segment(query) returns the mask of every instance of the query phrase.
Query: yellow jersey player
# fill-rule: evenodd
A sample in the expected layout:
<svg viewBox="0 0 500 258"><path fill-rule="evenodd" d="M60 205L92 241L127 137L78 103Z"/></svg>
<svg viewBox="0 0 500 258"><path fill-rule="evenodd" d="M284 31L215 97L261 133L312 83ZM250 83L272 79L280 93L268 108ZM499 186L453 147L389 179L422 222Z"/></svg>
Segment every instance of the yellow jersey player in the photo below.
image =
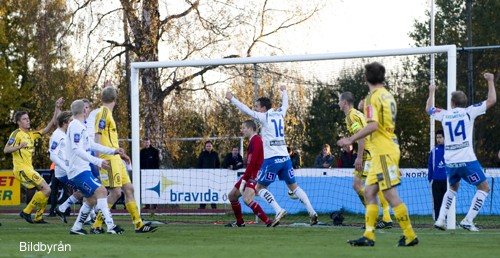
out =
<svg viewBox="0 0 500 258"><path fill-rule="evenodd" d="M100 169L100 179L103 185L107 187L109 191L108 200L108 206L110 207L120 198L122 190L125 197L125 205L127 210L131 216L136 232L139 233L154 232L158 228L149 224L144 224L140 216L138 208L134 196L134 188L122 159L123 158L127 163L131 163L130 158L124 154L120 156L116 155L109 155L101 153L99 157L110 162L110 170ZM107 147L114 148L119 148L117 127L112 115L113 109L115 107L117 98L117 92L115 88L111 86L107 86L103 90L101 98L102 106L95 118L95 142ZM102 232L102 220L99 214L91 233L97 233Z"/></svg>
<svg viewBox="0 0 500 258"><path fill-rule="evenodd" d="M353 187L360 199L363 205L366 206L364 194L365 189L364 186L371 162L371 149L369 141L365 138L362 138L357 141L358 145L357 153L358 154L354 163L355 170L354 171L354 178ZM343 92L340 96L338 105L345 115L346 115L345 120L346 125L351 135L353 135L359 131L367 125L366 119L363 113L354 108L354 95L350 92ZM389 205L381 190L377 193L383 212L383 218L376 223L376 228L383 229L392 228L392 222Z"/></svg>
<svg viewBox="0 0 500 258"><path fill-rule="evenodd" d="M379 63L376 62L365 65L364 76L370 91L364 102L364 113L367 119L368 124L363 128L352 136L347 138L343 138L338 141L336 145L343 146L352 144L355 141L367 137L370 142L373 151L372 156L372 161L366 181L365 191L366 207L366 227L362 238L347 241L353 246L375 246L375 226L379 211L377 203L377 194L379 190L383 191L385 197L393 209L396 219L403 230L403 237L398 241L398 246L412 246L417 245L419 241L411 225L410 219L406 205L402 201L399 196L396 188L400 183L399 161L400 157L399 145L395 133L395 124L397 112L397 108L395 100L392 94L384 87L385 75L385 67Z"/></svg>
<svg viewBox="0 0 500 258"><path fill-rule="evenodd" d="M54 114L52 119L46 127L40 130L31 130L30 125L30 119L27 111L17 111L14 116L15 122L18 124L19 128L12 132L4 149L4 153L12 153L13 161L13 173L15 178L20 181L22 186L27 189L31 189L35 188L38 190L26 207L20 212L20 216L25 219L28 223L42 224L46 224L42 217L44 211L51 193L50 187L40 174L34 170L32 163L32 157L34 153L34 142L50 131L56 124L56 119L64 102L64 98L59 98L56 102ZM36 207L37 211L34 219L32 219L31 214Z"/></svg>

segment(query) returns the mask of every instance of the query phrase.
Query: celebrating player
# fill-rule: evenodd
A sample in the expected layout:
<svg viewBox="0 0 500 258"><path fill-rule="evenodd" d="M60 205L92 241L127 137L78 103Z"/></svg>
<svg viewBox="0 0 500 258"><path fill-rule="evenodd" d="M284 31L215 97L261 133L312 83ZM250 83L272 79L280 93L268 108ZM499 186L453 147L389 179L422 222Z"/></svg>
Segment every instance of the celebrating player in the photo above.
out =
<svg viewBox="0 0 500 258"><path fill-rule="evenodd" d="M78 189L85 198L75 222L69 233L71 234L84 235L88 233L82 228L84 223L94 205L104 218L107 226L107 232L111 234L121 234L124 230L119 226L114 224L111 214L107 204L107 191L101 184L99 180L93 176L90 170L89 162L100 167L109 169L109 162L105 160L90 155L90 149L111 155L119 154L123 153L123 149L118 148L112 149L90 141L89 140L84 123L88 113L82 100L76 100L72 103L71 108L74 120L69 125L67 131L67 137L66 152L69 163L68 178L73 181Z"/></svg>
<svg viewBox="0 0 500 258"><path fill-rule="evenodd" d="M64 98L59 98L56 102L54 114L52 119L44 129L33 131L30 130L30 119L27 111L19 111L15 113L14 118L20 128L12 132L4 149L4 153L12 153L13 159L13 173L15 178L20 181L22 186L27 189L31 189L35 188L38 190L24 210L23 208L19 215L29 223L43 224L48 223L43 220L42 216L48 201L51 191L50 187L39 173L34 170L32 163L32 158L34 151L34 141L40 138L44 134L48 133L56 123L56 119L64 102ZM31 213L36 206L37 210L34 221L31 216Z"/></svg>
<svg viewBox="0 0 500 258"><path fill-rule="evenodd" d="M470 231L480 231L472 222L479 212L490 190L489 185L482 168L475 155L473 148L473 131L475 118L483 114L496 103L496 92L494 84L494 76L490 73L485 73L483 77L487 80L488 88L487 100L467 107L467 96L461 91L456 91L451 94L451 110L440 109L433 107L432 102L435 92L435 85L429 85L429 96L426 106L426 111L434 118L442 123L445 136L445 150L444 155L446 166L446 172L450 186L444 196L438 218L435 223L434 227L441 230L445 230L445 220L450 208L450 206L457 193L461 179L472 185L477 186L477 191L473 199L469 210L464 219L460 222L460 226Z"/></svg>
<svg viewBox="0 0 500 258"><path fill-rule="evenodd" d="M366 137L358 140L358 144L357 157L354 163L355 168L354 173L354 180L353 187L360 199L363 205L366 207L364 192L365 190L364 186L366 178L367 177L371 161L370 145L369 141ZM367 125L366 119L362 112L359 111L354 108L354 95L350 92L343 92L340 96L338 105L345 115L346 115L345 122L350 133L353 135L359 131ZM392 222L389 205L383 194L380 190L377 195L380 201L380 205L383 211L383 216L382 220L378 221L375 228L383 229L392 228Z"/></svg>
<svg viewBox="0 0 500 258"><path fill-rule="evenodd" d="M297 184L291 160L287 150L284 133L285 120L284 120L288 106L288 102L286 86L282 85L281 89L283 93L282 98L283 100L281 108L276 111L272 109L271 99L264 97L259 98L255 104L255 112L240 102L229 92L226 93L226 98L234 104L244 113L257 120L262 125L262 133L264 148L264 161L258 173L257 185L256 189L259 195L266 200L269 205L275 210L276 214L275 218L272 223L273 227L278 225L281 219L287 215L286 210L280 207L271 192L267 191L268 186L275 181L276 176L287 183L288 187L302 202L305 206L311 218L311 225L318 224L318 218L317 214L313 208L306 193Z"/></svg>
<svg viewBox="0 0 500 258"><path fill-rule="evenodd" d="M372 161L366 181L365 191L366 205L366 225L364 234L361 238L354 240L349 240L348 243L354 246L375 246L375 226L379 211L377 200L377 193L382 190L387 200L393 209L396 219L403 230L403 237L398 241L398 246L413 246L418 244L418 239L411 225L407 207L399 197L396 186L400 185L400 177L399 164L400 152L397 137L394 133L397 110L395 99L391 93L384 87L385 75L385 67L379 63L376 62L365 65L365 72L364 76L370 91L364 102L365 108L365 113L368 124L356 133L350 137L340 139L336 144L340 146L350 145L355 141L370 135L370 143L373 150L372 157Z"/></svg>
<svg viewBox="0 0 500 258"><path fill-rule="evenodd" d="M244 227L245 225L241 210L241 206L238 198L243 195L243 201L267 226L271 226L272 223L267 216L258 203L254 201L257 181L256 182L257 173L261 166L264 158L263 149L263 143L261 137L256 133L257 129L257 126L253 120L247 120L243 122L241 129L243 135L249 139L249 144L246 156L246 164L247 166L244 174L236 184L229 194L229 199L236 218L236 222L225 225L230 226Z"/></svg>

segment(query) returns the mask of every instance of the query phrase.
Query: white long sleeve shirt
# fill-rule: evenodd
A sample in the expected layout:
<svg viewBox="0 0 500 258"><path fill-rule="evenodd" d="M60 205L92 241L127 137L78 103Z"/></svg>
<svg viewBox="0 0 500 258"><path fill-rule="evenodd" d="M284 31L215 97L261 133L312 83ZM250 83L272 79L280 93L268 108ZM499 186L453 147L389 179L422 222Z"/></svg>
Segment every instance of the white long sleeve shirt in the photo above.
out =
<svg viewBox="0 0 500 258"><path fill-rule="evenodd" d="M52 134L49 142L50 146L49 151L51 161L55 163L55 177L59 178L62 177L67 176L68 166L68 161L65 154L66 148L66 141L67 136L65 132L58 128Z"/></svg>
<svg viewBox="0 0 500 258"><path fill-rule="evenodd" d="M88 137L86 126L81 121L74 119L69 125L67 131L67 136L66 153L69 163L68 178L71 179L75 177L82 172L90 170L89 163L91 163L100 167L102 166L103 159L92 156L90 152L92 150L111 155L115 153L115 149L109 148L94 142Z"/></svg>
<svg viewBox="0 0 500 258"><path fill-rule="evenodd" d="M284 120L288 106L288 100L286 90L282 94L282 106L277 110L270 109L264 113L254 111L233 97L230 101L234 104L244 113L257 120L261 125L261 134L263 142L264 154L264 159L280 156L288 156L287 146L286 144L284 132L285 128L285 122Z"/></svg>

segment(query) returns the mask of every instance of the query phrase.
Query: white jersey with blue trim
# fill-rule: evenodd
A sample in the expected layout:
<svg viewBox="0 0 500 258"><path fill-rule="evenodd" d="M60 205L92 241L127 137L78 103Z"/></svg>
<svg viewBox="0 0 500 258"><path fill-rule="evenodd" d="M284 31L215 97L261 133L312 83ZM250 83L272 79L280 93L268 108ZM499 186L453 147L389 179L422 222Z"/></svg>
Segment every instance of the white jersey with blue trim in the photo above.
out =
<svg viewBox="0 0 500 258"><path fill-rule="evenodd" d="M87 134L89 138L89 140L93 142L95 137L95 120L96 116L100 109L101 108L97 108L97 109L92 110L89 114L86 120L85 119L85 124L87 128Z"/></svg>
<svg viewBox="0 0 500 258"><path fill-rule="evenodd" d="M233 97L230 101L234 104L244 113L257 120L261 126L261 136L263 141L264 159L280 156L289 156L284 134L285 121L284 120L288 106L288 102L286 90L284 92L283 90L282 105L277 111L271 109L264 113L254 111L243 104Z"/></svg>
<svg viewBox="0 0 500 258"><path fill-rule="evenodd" d="M65 132L58 128L52 134L49 142L50 146L49 151L51 161L55 163L55 170L54 168L55 177L59 178L62 177L67 176L68 166L68 162L65 155L66 147L66 141L67 136Z"/></svg>
<svg viewBox="0 0 500 258"><path fill-rule="evenodd" d="M433 107L429 110L429 114L434 118L442 123L445 139L445 149L444 156L446 164L476 161L477 159L473 149L473 137L474 121L476 117L485 114L486 110L486 100L480 103L472 105L466 108L456 108L449 110L441 109Z"/></svg>
<svg viewBox="0 0 500 258"><path fill-rule="evenodd" d="M90 170L89 163L102 167L103 160L99 158L92 156L90 152L93 150L108 154L114 154L115 150L90 141L87 132L86 126L80 120L74 119L69 125L67 131L66 153L69 163L68 178L71 179L75 177L82 172Z"/></svg>

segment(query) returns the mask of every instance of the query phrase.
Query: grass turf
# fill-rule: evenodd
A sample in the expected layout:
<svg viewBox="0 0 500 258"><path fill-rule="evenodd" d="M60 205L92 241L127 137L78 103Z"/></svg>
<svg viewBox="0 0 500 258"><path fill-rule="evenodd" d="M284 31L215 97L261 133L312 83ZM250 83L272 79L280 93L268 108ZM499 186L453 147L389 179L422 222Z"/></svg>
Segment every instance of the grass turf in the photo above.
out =
<svg viewBox="0 0 500 258"><path fill-rule="evenodd" d="M482 257L480 258L497 257L500 252L500 231L496 229L485 229L480 232L469 232L461 229L445 231L440 231L428 228L416 228L421 243L416 247L402 248L395 247L402 233L400 228L396 228L377 231L376 247L350 247L345 240L359 238L363 232L359 227L307 226L299 226L281 225L275 228L267 228L262 225L248 225L244 228L228 228L218 224L172 224L160 225L157 232L145 234L138 234L134 232L128 216L114 216L115 220L127 231L122 235L69 235L70 224L64 224L56 219L46 219L52 224L40 225L29 224L20 218L13 216L0 216L0 257L33 257L37 256L54 257L216 257L327 257L399 257L409 258L414 257ZM56 251L48 252L20 251L21 242L35 244L39 242L48 245L63 243L71 245L71 251L62 252ZM72 216L69 223L74 222Z"/></svg>

